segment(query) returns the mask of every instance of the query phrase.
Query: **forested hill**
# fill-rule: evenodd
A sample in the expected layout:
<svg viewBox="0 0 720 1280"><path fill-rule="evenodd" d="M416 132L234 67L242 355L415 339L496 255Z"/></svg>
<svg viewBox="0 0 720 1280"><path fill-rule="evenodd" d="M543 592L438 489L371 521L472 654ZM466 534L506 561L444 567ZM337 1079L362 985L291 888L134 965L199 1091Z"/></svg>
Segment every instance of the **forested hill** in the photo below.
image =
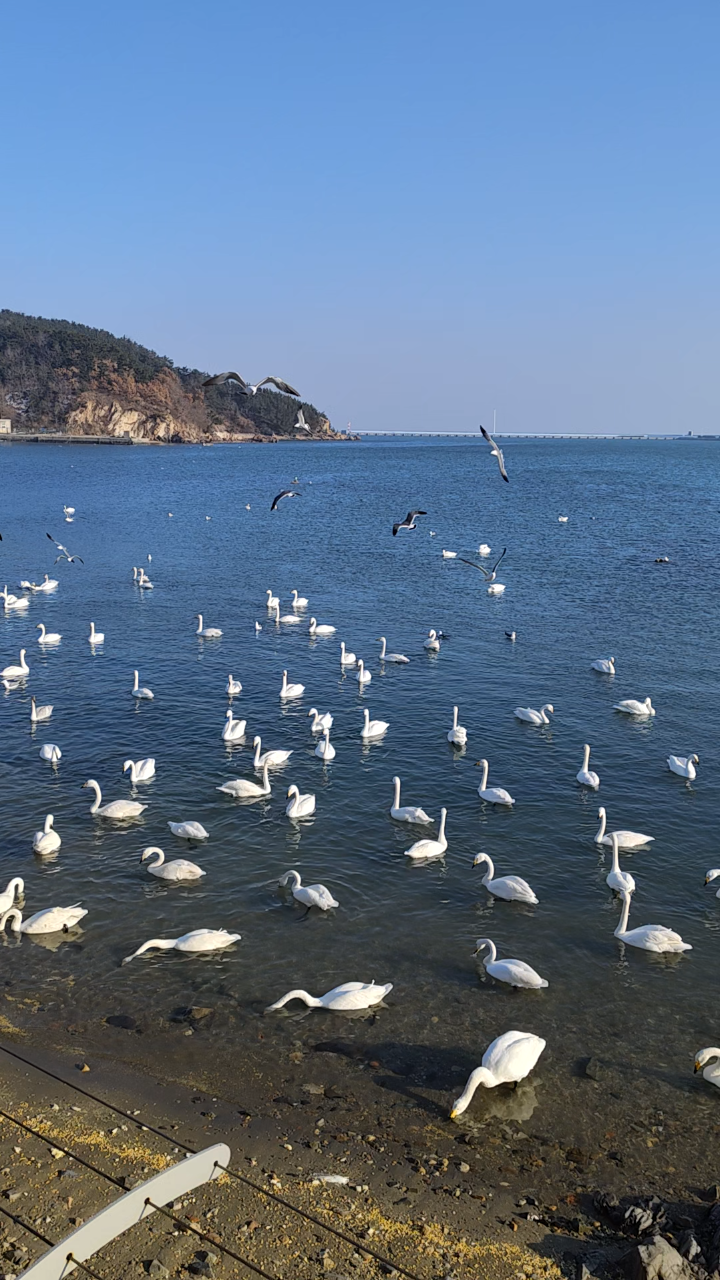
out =
<svg viewBox="0 0 720 1280"><path fill-rule="evenodd" d="M255 397L241 394L236 384L204 388L201 381L209 375L201 370L176 367L172 361L127 338L117 338L109 332L68 321L35 317L0 309L0 418L11 418L13 431L47 431L94 435L131 435L139 438L170 441L219 440L245 435L262 437L308 435L293 428L301 406L313 437L334 438L329 420L312 405L274 391L261 390Z"/></svg>

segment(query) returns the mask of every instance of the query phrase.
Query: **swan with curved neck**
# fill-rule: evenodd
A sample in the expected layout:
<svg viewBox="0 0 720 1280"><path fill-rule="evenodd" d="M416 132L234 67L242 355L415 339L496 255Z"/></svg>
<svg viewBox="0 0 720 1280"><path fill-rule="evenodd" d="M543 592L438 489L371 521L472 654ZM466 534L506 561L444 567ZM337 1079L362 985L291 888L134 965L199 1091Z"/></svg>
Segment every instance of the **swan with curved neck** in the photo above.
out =
<svg viewBox="0 0 720 1280"><path fill-rule="evenodd" d="M266 593L266 608L271 611L276 608L279 608L280 601L278 596L275 596L271 590L267 588Z"/></svg>
<svg viewBox="0 0 720 1280"><path fill-rule="evenodd" d="M332 989L321 997L314 997L302 989L292 990L279 1000L267 1007L266 1012L278 1010L292 1000L300 998L309 1008L324 1008L336 1011L345 1011L365 1009L379 1004L393 988L393 984L377 985L373 982L369 984L358 982L346 982Z"/></svg>
<svg viewBox="0 0 720 1280"><path fill-rule="evenodd" d="M642 701L634 699L625 699L614 705L613 709L622 713L641 718L656 716L656 710L652 705L650 697L648 697Z"/></svg>
<svg viewBox="0 0 720 1280"><path fill-rule="evenodd" d="M459 710L457 706L453 706L453 722L451 730L447 733L447 739L450 744L457 747L464 747L467 743L467 729L458 724L458 720Z"/></svg>
<svg viewBox="0 0 720 1280"><path fill-rule="evenodd" d="M400 805L401 791L401 780L396 775L393 779L394 791L394 798L390 810L390 815L394 820L416 824L431 824L434 820L420 807Z"/></svg>
<svg viewBox="0 0 720 1280"><path fill-rule="evenodd" d="M181 952L190 954L205 953L223 949L240 940L241 935L230 933L223 929L217 930L202 928L189 932L174 939L152 939L143 944L133 953L122 961L123 965L128 963L137 957L151 950L177 950Z"/></svg>
<svg viewBox="0 0 720 1280"><path fill-rule="evenodd" d="M24 880L20 877L14 877L8 883L5 889L0 895L0 915L12 908L16 900L21 900L24 896Z"/></svg>
<svg viewBox="0 0 720 1280"><path fill-rule="evenodd" d="M283 670L283 678L279 696L281 700L294 700L302 697L305 690L305 685L298 683L289 683L287 670Z"/></svg>
<svg viewBox="0 0 720 1280"><path fill-rule="evenodd" d="M600 659L596 660L591 663L591 669L604 674L615 675L615 657L611 657L607 659Z"/></svg>
<svg viewBox="0 0 720 1280"><path fill-rule="evenodd" d="M55 907L42 910L25 919L18 907L12 907L0 917L0 932L4 932L8 920L13 932L21 932L27 934L46 934L69 931L83 918L88 914L87 910L77 904L68 908Z"/></svg>
<svg viewBox="0 0 720 1280"><path fill-rule="evenodd" d="M389 723L381 720L371 720L368 708L363 708L364 724L360 735L362 740L366 741L372 739L379 738L383 736L389 727Z"/></svg>
<svg viewBox="0 0 720 1280"><path fill-rule="evenodd" d="M594 789L598 789L600 785L599 775L595 772L589 769L589 764L591 749L589 744L585 744L583 749L584 753L583 763L581 768L576 775L576 779L579 784Z"/></svg>
<svg viewBox="0 0 720 1280"><path fill-rule="evenodd" d="M410 661L406 656L398 653L388 653L386 650L386 638L384 636L377 638L381 644L380 660L391 662L398 664L406 664Z"/></svg>
<svg viewBox="0 0 720 1280"><path fill-rule="evenodd" d="M137 699L148 700L154 699L154 694L148 687L140 687L139 682L139 674L138 670L135 670L133 687L131 692L133 697Z"/></svg>
<svg viewBox="0 0 720 1280"><path fill-rule="evenodd" d="M153 845L144 849L140 859L142 864L152 857L156 860L149 864L147 868L148 872L157 878L172 882L184 882L197 880L206 874L204 870L189 860L176 858L166 863L164 851L160 848Z"/></svg>
<svg viewBox="0 0 720 1280"><path fill-rule="evenodd" d="M31 697L31 723L37 723L49 720L52 716L53 710L53 705L49 704L42 705L38 707L34 696Z"/></svg>
<svg viewBox="0 0 720 1280"><path fill-rule="evenodd" d="M370 683L372 679L371 673L365 669L364 663L362 659L358 659L358 671L356 675L356 679L361 686Z"/></svg>
<svg viewBox="0 0 720 1280"><path fill-rule="evenodd" d="M680 776L692 781L696 778L696 770L695 766L700 763L697 753L685 758L672 755L667 758L667 763L669 770Z"/></svg>
<svg viewBox="0 0 720 1280"><path fill-rule="evenodd" d="M622 894L623 905L620 922L613 933L618 939L629 945L656 953L677 953L692 949L691 944L685 943L679 934L665 926L652 924L637 927L627 930L631 898L631 893L623 889Z"/></svg>
<svg viewBox="0 0 720 1280"><path fill-rule="evenodd" d="M482 949L487 948L488 954L483 960L484 967L490 976L516 988L539 989L548 987L549 983L524 961L513 959L497 960L497 951L494 942L488 938L478 938L476 944L476 950L474 954L478 955Z"/></svg>
<svg viewBox="0 0 720 1280"><path fill-rule="evenodd" d="M314 906L323 911L339 907L339 902L335 900L327 887L321 884L315 884L307 886L302 886L300 874L295 870L290 870L283 875L278 882L280 887L290 887L293 898L304 905L309 909Z"/></svg>
<svg viewBox="0 0 720 1280"><path fill-rule="evenodd" d="M704 883L706 885L717 879L720 875L720 869L712 869L707 872ZM720 889L716 893L716 897L720 898Z"/></svg>
<svg viewBox="0 0 720 1280"><path fill-rule="evenodd" d="M17 611L23 611L29 608L29 601L28 597L17 597L7 592L7 586L1 594L4 600L4 608L6 612Z"/></svg>
<svg viewBox="0 0 720 1280"><path fill-rule="evenodd" d="M341 648L340 661L341 667L348 666L355 666L357 659L355 654L346 650L345 642L341 640Z"/></svg>
<svg viewBox="0 0 720 1280"><path fill-rule="evenodd" d="M272 608L275 624L299 625L301 621L299 617L293 614L280 616L279 602Z"/></svg>
<svg viewBox="0 0 720 1280"><path fill-rule="evenodd" d="M711 1047L700 1050L695 1056L694 1073L702 1072L703 1078L713 1085L720 1087L720 1050L716 1047Z"/></svg>
<svg viewBox="0 0 720 1280"><path fill-rule="evenodd" d="M423 647L430 652L438 652L440 649L440 641L435 630L431 629L428 634L428 638L423 643Z"/></svg>
<svg viewBox="0 0 720 1280"><path fill-rule="evenodd" d="M21 679L29 674L30 669L25 659L26 650L21 648L19 656L19 664L6 666L0 673L0 677L10 680Z"/></svg>
<svg viewBox="0 0 720 1280"><path fill-rule="evenodd" d="M268 777L268 767L267 762L263 767L263 779L261 784L245 779L234 779L216 788L218 791L236 798L255 799L271 794L271 789Z"/></svg>
<svg viewBox="0 0 720 1280"><path fill-rule="evenodd" d="M293 608L302 609L307 608L309 603L308 599L304 597L300 597L297 590L293 588L292 593L293 599Z"/></svg>
<svg viewBox="0 0 720 1280"><path fill-rule="evenodd" d="M293 783L287 791L288 803L285 811L287 816L292 819L297 819L310 816L315 813L316 805L316 796L312 793L301 794L298 787Z"/></svg>
<svg viewBox="0 0 720 1280"><path fill-rule="evenodd" d="M91 645L104 644L105 634L95 630L95 624L91 620L90 627L90 633L88 637L88 641Z"/></svg>
<svg viewBox="0 0 720 1280"><path fill-rule="evenodd" d="M238 695L242 692L242 685L239 680L235 680L232 674L229 674L226 689L227 696L232 697Z"/></svg>
<svg viewBox="0 0 720 1280"><path fill-rule="evenodd" d="M606 882L613 891L619 893L627 892L631 894L635 891L636 885L633 876L629 873L621 870L619 864L619 847L617 833L612 833L612 867L606 878Z"/></svg>
<svg viewBox="0 0 720 1280"><path fill-rule="evenodd" d="M278 749L267 751L261 754L262 738L258 735L253 740L253 744L255 751L253 762L254 768L261 769L266 765L272 768L282 765L288 760L293 753L292 750L286 750Z"/></svg>
<svg viewBox="0 0 720 1280"><path fill-rule="evenodd" d="M516 1083L527 1077L533 1069L546 1046L546 1040L531 1033L508 1031L492 1041L482 1058L482 1065L471 1072L464 1090L452 1107L449 1119L454 1119L467 1109L478 1087L492 1088L504 1083Z"/></svg>
<svg viewBox="0 0 720 1280"><path fill-rule="evenodd" d="M539 900L530 886L523 878L512 875L496 878L494 864L490 856L482 852L476 855L473 861L473 866L487 864L487 870L482 879L482 883L493 896L508 901L519 901L537 905Z"/></svg>
<svg viewBox="0 0 720 1280"><path fill-rule="evenodd" d="M53 825L54 819L52 814L48 814L45 819L44 826L42 830L35 833L33 841L33 850L40 855L47 855L55 853L60 848L61 842L61 838L58 833L54 830Z"/></svg>
<svg viewBox="0 0 720 1280"><path fill-rule="evenodd" d="M317 744L315 748L314 754L319 758L326 762L335 758L336 754L336 750L330 740L330 728L325 728L322 738Z"/></svg>
<svg viewBox="0 0 720 1280"><path fill-rule="evenodd" d="M544 704L539 711L529 707L516 707L514 711L515 717L522 721L536 726L547 725L550 723L547 713L554 714L554 708L552 704Z"/></svg>
<svg viewBox="0 0 720 1280"><path fill-rule="evenodd" d="M128 820L137 817L148 807L136 801L118 800L101 805L102 797L101 789L96 780L90 779L82 786L95 792L95 799L90 809L90 813L109 820L120 821Z"/></svg>
<svg viewBox="0 0 720 1280"><path fill-rule="evenodd" d="M403 855L414 860L421 860L426 861L444 856L448 844L445 833L447 810L443 807L440 812L440 820L437 839L433 840L427 838L416 841Z"/></svg>
<svg viewBox="0 0 720 1280"><path fill-rule="evenodd" d="M60 643L62 639L62 634L47 632L44 623L39 623L36 628L41 632L38 641L40 645L54 646Z"/></svg>
<svg viewBox="0 0 720 1280"><path fill-rule="evenodd" d="M223 634L221 629L214 627L204 627L203 623L204 621L202 613L196 616L198 624L195 634L201 638L219 638Z"/></svg>
<svg viewBox="0 0 720 1280"><path fill-rule="evenodd" d="M318 624L315 618L310 618L309 633L312 636L328 636L335 633L336 627L330 624Z"/></svg>
<svg viewBox="0 0 720 1280"><path fill-rule="evenodd" d="M482 776L480 785L478 788L478 793L482 800L490 803L509 807L515 804L515 800L505 789L498 787L488 788L487 785L489 769L489 764L486 759L482 759L479 764L482 769Z"/></svg>
<svg viewBox="0 0 720 1280"><path fill-rule="evenodd" d="M130 770L131 785L135 785L140 782L150 781L156 774L155 759L149 757L137 761L125 760L123 767L123 773Z"/></svg>
<svg viewBox="0 0 720 1280"><path fill-rule="evenodd" d="M324 732L326 728L329 730L333 724L333 717L331 713L320 714L314 706L308 713L308 717L313 717L313 721L310 727L312 733Z"/></svg>
<svg viewBox="0 0 720 1280"><path fill-rule="evenodd" d="M606 811L604 807L599 807L598 814L600 821L600 826L594 838L596 843L611 847L613 842L612 836L617 835L619 851L631 851L654 842L654 838L634 831L621 829L614 832L606 834Z"/></svg>
<svg viewBox="0 0 720 1280"><path fill-rule="evenodd" d="M231 708L226 711L226 718L221 735L224 742L240 742L244 740L247 723L247 719L235 719Z"/></svg>

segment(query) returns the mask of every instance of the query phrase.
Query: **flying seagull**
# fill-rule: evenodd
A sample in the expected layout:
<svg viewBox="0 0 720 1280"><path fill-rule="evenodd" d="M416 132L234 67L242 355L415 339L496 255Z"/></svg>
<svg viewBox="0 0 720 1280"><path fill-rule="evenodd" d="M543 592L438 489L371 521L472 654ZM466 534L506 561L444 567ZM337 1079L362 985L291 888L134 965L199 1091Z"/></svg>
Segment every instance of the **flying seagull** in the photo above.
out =
<svg viewBox="0 0 720 1280"><path fill-rule="evenodd" d="M84 561L80 557L71 555L68 551L66 547L56 541L48 532L46 536L47 536L61 552L61 555L57 557L54 563L58 563L59 561L65 559L70 563L77 561L83 565Z"/></svg>
<svg viewBox="0 0 720 1280"><path fill-rule="evenodd" d="M503 453L492 437L481 424L480 429L482 434L485 439L491 446L491 454L497 458L501 476L506 482L510 482L505 467Z"/></svg>
<svg viewBox="0 0 720 1280"><path fill-rule="evenodd" d="M393 525L392 534L396 537L400 529L414 530L416 527L416 517L428 515L427 511L418 510L412 510L407 515L404 520Z"/></svg>
<svg viewBox="0 0 720 1280"><path fill-rule="evenodd" d="M495 581L497 568L505 556L507 548L506 547L490 570L460 556L461 561L469 565L482 573L487 583L491 583Z"/></svg>
<svg viewBox="0 0 720 1280"><path fill-rule="evenodd" d="M276 510L280 501L285 498L291 498L297 496L302 496L298 491L286 490L279 493L274 499L270 507L271 512Z"/></svg>
<svg viewBox="0 0 720 1280"><path fill-rule="evenodd" d="M300 393L289 384L276 376L270 375L261 380L256 384L248 384L237 372L229 371L212 376L202 382L202 386L213 386L222 385L230 381L238 382L242 394L255 396L260 388L266 384L271 383L280 391L290 395L299 396Z"/></svg>
<svg viewBox="0 0 720 1280"><path fill-rule="evenodd" d="M306 422L302 408L299 408L297 419L294 425L294 428L300 428L310 432L310 425Z"/></svg>

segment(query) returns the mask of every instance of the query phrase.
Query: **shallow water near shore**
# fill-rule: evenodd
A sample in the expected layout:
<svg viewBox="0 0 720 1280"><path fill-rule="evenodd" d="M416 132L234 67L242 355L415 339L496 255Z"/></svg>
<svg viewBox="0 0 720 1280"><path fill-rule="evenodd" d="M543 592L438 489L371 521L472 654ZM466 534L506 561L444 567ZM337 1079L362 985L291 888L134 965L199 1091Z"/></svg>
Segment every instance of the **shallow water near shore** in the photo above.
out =
<svg viewBox="0 0 720 1280"><path fill-rule="evenodd" d="M718 858L718 551L707 516L720 500L717 443L696 441L504 441L511 485L504 485L483 445L429 442L146 449L16 446L3 449L2 582L56 576L59 590L0 620L2 667L28 648L27 683L0 696L1 878L24 877L27 912L81 900L89 911L81 931L50 948L37 940L4 938L0 952L9 1020L39 1039L79 1019L90 1042L108 1014L127 1013L143 1024L145 1036L112 1040L112 1051L159 1071L171 1051L174 1071L197 1069L202 1033L183 1040L169 1016L181 1005L203 1005L215 1010L208 1072L235 1088L243 1063L252 1062L272 1091L290 1055L329 1038L370 1046L379 1097L409 1090L439 1124L493 1036L513 1027L538 1033L549 1044L532 1080L514 1098L479 1097L462 1123L530 1119L559 1141L574 1132L592 1147L637 1109L658 1108L681 1129L706 1119L710 1086L692 1075L694 1051L720 1039L716 1009L720 903L702 881ZM601 802L610 824L649 833L655 843L620 862L637 880L629 926L657 921L677 929L694 948L684 956L654 956L622 946L613 936L620 909L604 883L611 861L593 842ZM360 1022L294 1005L283 1015L260 1017L265 1006L295 986L318 995L349 978L395 984L386 1006ZM448 855L429 865L412 866L402 853L422 832L388 818L395 773L403 779L403 803L447 811ZM131 796L124 760L156 756L158 776L135 790L148 807L139 820L118 826L91 818L86 778L97 778L105 801ZM229 778L252 775L253 734L267 746L293 749L267 800L238 804L215 789ZM517 992L486 978L471 954L478 935L531 964L551 985L543 992ZM119 964L143 942L205 926L242 934L232 950L200 958L165 953ZM494 859L497 874L523 875L540 898L537 907L492 901L471 862L481 849ZM196 860L208 873L198 885L164 886L138 865L143 846ZM341 907L308 917L276 885L290 867L330 887ZM440 550L470 555L482 541L508 553L499 573L505 595L488 597L480 574ZM290 607L293 586L311 601L300 626L274 626L263 607L268 586ZM248 722L247 742L229 750L221 740L229 671L244 684L232 710ZM307 711L332 711L336 759L326 767L315 757ZM510 812L483 805L477 794L482 756L490 760L490 785L506 786L517 802ZM50 811L63 842L55 862L34 858L31 839ZM284 813L289 784L318 795L315 818L292 824ZM365 660L374 678L364 693L338 662L339 639ZM635 722L612 711L619 698L649 696L656 718ZM665 757L694 752L701 758L694 785L668 773ZM203 822L210 839L190 847L169 834L167 821ZM539 730L515 720L513 707L555 705L551 724ZM597 794L575 784L586 740L602 784ZM391 725L380 743L361 745L362 707ZM429 511L415 532L392 539L390 526L414 506ZM445 741L456 702L470 738L460 754ZM278 696L283 667L306 688L302 699L283 706ZM51 722L30 730L30 694L55 706ZM55 567L47 530L85 561ZM270 500L297 475L302 496L269 514ZM581 1063L592 1057L604 1065L591 1106ZM411 660L405 667L378 662L380 635ZM57 649L40 650L35 627L41 621L64 637ZM58 742L64 755L56 771L37 756L42 742ZM156 698L136 705L130 693L134 667ZM197 613L224 635L205 643L193 635ZM422 650L430 626L448 634L438 655ZM335 636L311 640L309 616L338 627ZM615 678L590 671L593 658L615 655ZM131 566L143 564L155 585L151 592L134 586ZM667 1167L662 1135L647 1150L647 1163ZM92 618L106 641L93 650L86 640ZM78 510L72 524L63 522L63 503Z"/></svg>

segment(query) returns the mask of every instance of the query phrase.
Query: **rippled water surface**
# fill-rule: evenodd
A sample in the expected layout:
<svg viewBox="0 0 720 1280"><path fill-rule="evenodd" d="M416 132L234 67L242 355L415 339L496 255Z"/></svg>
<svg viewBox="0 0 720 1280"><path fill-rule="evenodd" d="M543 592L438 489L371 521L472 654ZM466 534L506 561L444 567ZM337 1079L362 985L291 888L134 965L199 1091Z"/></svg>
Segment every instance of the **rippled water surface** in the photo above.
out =
<svg viewBox="0 0 720 1280"><path fill-rule="evenodd" d="M674 1080L691 1073L693 1050L720 1039L716 1015L720 906L703 875L720 860L718 845L718 709L718 444L712 442L506 441L507 486L481 445L421 443L215 448L6 447L2 450L1 581L58 576L57 593L33 596L27 613L0 616L0 666L28 649L28 682L0 696L1 874L25 878L27 911L81 900L89 911L81 932L50 948L29 938L4 941L1 964L8 990L91 1017L130 1007L159 1022L178 1004L205 1003L228 1013L218 1054L237 1055L244 1019L296 985L318 994L349 978L395 983L381 1029L388 1040L446 1045L474 1062L497 1032L516 1025L548 1038L545 1078L564 1077L579 1057L604 1050L624 1065L655 1059ZM685 957L654 957L622 947L612 935L620 911L603 881L610 865L593 844L599 802L607 806L610 824L653 834L650 849L622 858L638 882L630 923L672 924L694 947ZM389 820L393 774L403 778L403 801L447 813L447 857L430 865L412 866L402 853L422 833ZM471 951L480 934L533 965L551 984L543 993L517 993L480 978ZM164 953L121 968L120 960L151 936L172 937L204 925L242 933L232 950L201 959ZM85 779L97 778L107 801L133 794L122 762L156 757L157 777L136 790L148 807L139 820L121 826L93 819ZM259 732L265 745L294 751L267 800L243 805L217 792L223 780L253 775L251 740ZM531 883L540 901L535 907L492 901L471 864L479 850ZM197 885L167 887L139 866L139 853L150 843L199 862L208 875ZM333 890L339 910L306 917L276 886L290 867ZM508 552L499 576L508 590L492 599L477 572L440 551L470 554L484 541ZM244 685L232 708L248 722L247 744L229 749L221 741L229 671ZM274 626L263 607L268 586L279 594L286 614L294 586L311 601L300 626ZM336 759L327 768L315 757L309 707L333 712ZM49 811L63 840L58 859L44 863L32 854L32 837ZM477 795L482 756L490 761L490 783L506 787L517 800L511 812L486 806ZM318 795L315 818L295 825L284 814L289 783ZM339 670L339 639L365 660L374 678L361 696L353 672ZM611 710L618 698L651 695L657 718L634 722ZM187 819L204 823L210 839L191 847L171 836L166 822ZM600 799L574 782L586 740L601 781ZM363 706L391 725L383 741L364 748L359 737ZM549 728L519 724L512 708L547 703L556 709ZM669 753L701 756L694 786L667 772ZM445 741L455 701L469 736L467 751L455 753ZM414 533L392 538L391 524L416 505L430 512ZM306 688L302 699L283 706L278 696L283 668ZM30 729L30 694L55 706L50 724ZM47 530L85 561L54 566ZM380 635L411 659L407 666L380 665ZM270 499L297 476L302 496L269 513ZM64 755L55 772L37 754L43 742L58 742ZM224 635L204 643L193 634L198 611ZM156 698L136 705L130 693L134 667ZM63 634L58 649L39 649L37 622ZM334 637L310 640L309 615L338 627ZM430 626L448 634L438 655L422 650ZM287 1035L285 1019L264 1019L266 1044ZM589 670L594 657L615 655L614 679ZM146 565L155 589L138 591L131 566ZM106 639L94 652L86 640L91 618ZM73 524L63 522L63 503L78 509Z"/></svg>

